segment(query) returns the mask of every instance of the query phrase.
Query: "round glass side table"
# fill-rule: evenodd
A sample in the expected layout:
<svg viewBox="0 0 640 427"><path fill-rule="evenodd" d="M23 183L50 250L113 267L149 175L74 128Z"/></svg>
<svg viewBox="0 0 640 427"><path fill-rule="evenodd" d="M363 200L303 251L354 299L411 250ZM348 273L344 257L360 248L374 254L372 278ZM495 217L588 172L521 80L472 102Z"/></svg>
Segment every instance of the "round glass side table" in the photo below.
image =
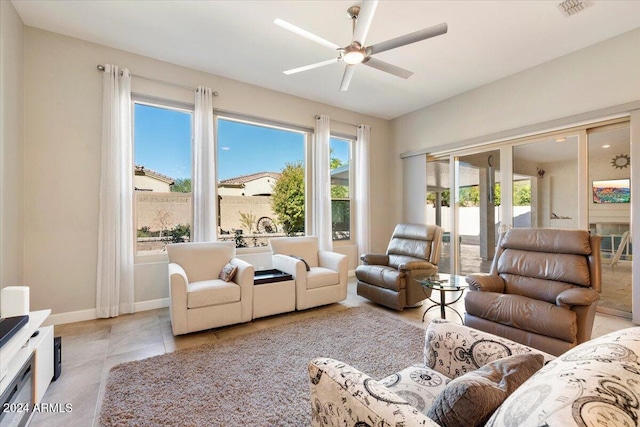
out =
<svg viewBox="0 0 640 427"><path fill-rule="evenodd" d="M434 291L439 291L439 301L435 300L428 296L427 299L434 303L425 310L422 317L423 322L427 312L434 308L439 307L442 320L446 318L445 308L447 308L455 312L463 324L464 322L461 314L454 308L450 306L460 300L464 294L464 290L469 287L465 280L464 276L453 275L441 273L433 275L426 275L418 276L414 279L424 288L425 294L427 289ZM446 297L447 293L454 293L454 299L447 302Z"/></svg>

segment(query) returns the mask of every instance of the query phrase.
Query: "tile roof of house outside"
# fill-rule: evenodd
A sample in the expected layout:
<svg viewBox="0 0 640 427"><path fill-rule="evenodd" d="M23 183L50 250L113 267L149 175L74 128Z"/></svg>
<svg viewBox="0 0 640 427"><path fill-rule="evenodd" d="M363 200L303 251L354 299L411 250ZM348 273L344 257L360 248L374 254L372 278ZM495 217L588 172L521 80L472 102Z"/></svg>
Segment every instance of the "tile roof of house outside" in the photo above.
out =
<svg viewBox="0 0 640 427"><path fill-rule="evenodd" d="M134 174L140 176L148 176L159 180L167 183L170 185L174 184L175 180L173 178L150 169L140 165L135 165Z"/></svg>
<svg viewBox="0 0 640 427"><path fill-rule="evenodd" d="M281 173L277 172L259 172L252 174L244 175L223 180L218 183L221 185L239 185L262 178L267 177L272 178L276 180L281 177Z"/></svg>

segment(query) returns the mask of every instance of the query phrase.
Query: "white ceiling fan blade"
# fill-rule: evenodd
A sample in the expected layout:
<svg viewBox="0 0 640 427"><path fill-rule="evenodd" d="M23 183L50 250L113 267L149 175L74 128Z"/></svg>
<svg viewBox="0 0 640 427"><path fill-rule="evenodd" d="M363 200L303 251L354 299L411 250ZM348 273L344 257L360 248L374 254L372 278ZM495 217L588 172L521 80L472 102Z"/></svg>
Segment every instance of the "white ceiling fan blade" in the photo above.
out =
<svg viewBox="0 0 640 427"><path fill-rule="evenodd" d="M367 35L371 25L376 8L377 8L378 0L363 0L358 16L356 26L354 31L353 40L359 42L361 46L364 46Z"/></svg>
<svg viewBox="0 0 640 427"><path fill-rule="evenodd" d="M442 23L437 25L392 39L372 45L366 49L368 56L399 47L444 34L447 32L448 27L446 23Z"/></svg>
<svg viewBox="0 0 640 427"><path fill-rule="evenodd" d="M355 69L355 65L346 65L342 80L340 87L340 91L347 91L354 73Z"/></svg>
<svg viewBox="0 0 640 427"><path fill-rule="evenodd" d="M339 58L336 58L304 66L297 68L284 71L283 73L288 75L317 68L335 63L339 61Z"/></svg>
<svg viewBox="0 0 640 427"><path fill-rule="evenodd" d="M395 75L404 79L408 79L414 73L407 70L377 59L370 57L364 61L363 60L363 64L376 69Z"/></svg>
<svg viewBox="0 0 640 427"><path fill-rule="evenodd" d="M285 29L319 44L330 48L335 50L340 48L339 46L318 36L307 31L283 20L278 18L274 20L275 24Z"/></svg>

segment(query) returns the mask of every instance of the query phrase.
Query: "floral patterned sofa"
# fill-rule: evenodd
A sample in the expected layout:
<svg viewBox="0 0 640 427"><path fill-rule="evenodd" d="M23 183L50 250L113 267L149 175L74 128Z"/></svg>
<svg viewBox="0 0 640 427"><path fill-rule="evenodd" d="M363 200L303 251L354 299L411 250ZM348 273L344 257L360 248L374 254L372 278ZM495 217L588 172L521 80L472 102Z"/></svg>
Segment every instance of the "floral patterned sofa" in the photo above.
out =
<svg viewBox="0 0 640 427"><path fill-rule="evenodd" d="M556 357L503 338L444 320L434 320L427 329L424 350L424 363L412 366L378 381L344 363L332 359L316 358L309 365L313 426L359 427L374 426L469 426L476 425L499 426L637 426L640 422L640 326L611 333L584 343ZM515 367L529 365L531 361L539 364L521 375L515 383L509 385ZM485 404L492 392L497 388L499 400ZM481 388L491 381L491 388ZM510 358L516 365L506 363Z"/></svg>

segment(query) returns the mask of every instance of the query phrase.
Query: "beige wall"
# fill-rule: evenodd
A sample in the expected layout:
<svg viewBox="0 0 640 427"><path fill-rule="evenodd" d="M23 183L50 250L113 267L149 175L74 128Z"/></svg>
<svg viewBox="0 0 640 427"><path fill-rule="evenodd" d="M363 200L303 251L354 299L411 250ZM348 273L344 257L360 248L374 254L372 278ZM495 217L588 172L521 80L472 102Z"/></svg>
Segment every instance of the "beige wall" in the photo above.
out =
<svg viewBox="0 0 640 427"><path fill-rule="evenodd" d="M24 224L23 218L24 210L23 186L24 182L24 158L23 154L24 140L24 26L11 2L1 0L0 5L0 287L25 284L23 280Z"/></svg>
<svg viewBox="0 0 640 427"><path fill-rule="evenodd" d="M95 309L95 297L100 159L102 75L96 69L97 64L111 63L129 68L132 73L194 87L200 84L209 86L221 94L213 100L216 108L292 123L313 128L315 114L325 114L343 122L371 124L372 128L371 170L376 171L371 182L373 214L371 219L373 247L384 251L392 225L389 221L390 175L386 167L391 151L389 122L236 81L33 28L25 27L25 158L29 159L24 169L25 209L25 250L24 271L25 279L32 287L32 308L39 309L50 307L54 313ZM166 264L161 263L136 265L136 302L167 298ZM193 91L133 78L133 92L193 103ZM334 131L355 134L355 128L335 125Z"/></svg>
<svg viewBox="0 0 640 427"><path fill-rule="evenodd" d="M622 35L554 60L398 118L391 121L394 144L393 162L395 167L394 182L398 189L402 184L401 162L399 157L402 153L439 146L504 131L640 100L640 28ZM401 217L402 195L396 191L393 205L399 208L392 214L392 221Z"/></svg>

